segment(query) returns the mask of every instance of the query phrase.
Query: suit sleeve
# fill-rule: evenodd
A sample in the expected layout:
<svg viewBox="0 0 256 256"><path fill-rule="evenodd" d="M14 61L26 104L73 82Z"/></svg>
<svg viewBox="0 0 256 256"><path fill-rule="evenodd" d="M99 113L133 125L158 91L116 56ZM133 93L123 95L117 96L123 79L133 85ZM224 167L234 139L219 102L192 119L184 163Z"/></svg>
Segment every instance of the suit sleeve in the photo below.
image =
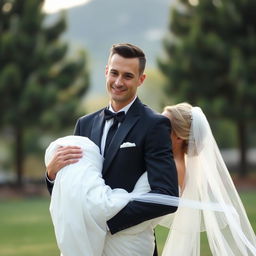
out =
<svg viewBox="0 0 256 256"><path fill-rule="evenodd" d="M74 135L80 136L80 118L76 123L74 130Z"/></svg>
<svg viewBox="0 0 256 256"><path fill-rule="evenodd" d="M146 136L144 157L148 174L148 178L151 189L150 193L159 193L174 196L178 196L178 183L176 167L173 158L170 140L170 123L168 119L164 117L159 117L148 131ZM176 211L177 207L168 206L134 201L130 201L116 216L107 221L108 226L112 234L127 228L138 224L144 221L165 215Z"/></svg>

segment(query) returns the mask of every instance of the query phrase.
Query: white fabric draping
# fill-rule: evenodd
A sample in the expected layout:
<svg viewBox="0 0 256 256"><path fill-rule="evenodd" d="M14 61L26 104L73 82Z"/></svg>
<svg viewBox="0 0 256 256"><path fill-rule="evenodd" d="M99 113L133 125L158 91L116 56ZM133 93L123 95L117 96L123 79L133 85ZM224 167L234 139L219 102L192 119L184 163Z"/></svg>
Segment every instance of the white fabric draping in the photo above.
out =
<svg viewBox="0 0 256 256"><path fill-rule="evenodd" d="M132 250L134 256L146 255L151 256L154 248L153 222L149 221L117 233L114 236L107 232L106 221L112 217L126 205L133 195L122 189L112 189L105 184L101 174L103 159L96 144L87 138L78 136L68 136L58 139L50 144L46 151L45 158L45 164L48 165L52 158L58 146L76 145L81 147L83 151L83 156L80 161L74 164L66 166L59 171L56 177L51 197L50 210L51 215L54 226L55 234L58 246L63 256L89 256L87 255L99 256L103 255L110 256L120 256L120 250L123 256L129 256ZM139 180L136 185L133 193L137 195L150 191L146 173L144 173Z"/></svg>

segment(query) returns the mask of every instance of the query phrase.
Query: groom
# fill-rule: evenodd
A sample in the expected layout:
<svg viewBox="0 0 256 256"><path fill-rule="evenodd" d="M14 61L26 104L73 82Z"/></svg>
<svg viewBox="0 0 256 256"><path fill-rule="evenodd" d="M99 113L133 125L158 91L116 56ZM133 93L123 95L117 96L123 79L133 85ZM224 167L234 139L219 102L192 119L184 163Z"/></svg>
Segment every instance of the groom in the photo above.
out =
<svg viewBox="0 0 256 256"><path fill-rule="evenodd" d="M130 192L133 190L135 184L141 175L147 170L148 175L148 179L151 189L150 193L157 193L178 196L177 174L175 164L173 159L170 141L170 121L165 117L152 111L149 107L143 105L137 96L137 89L143 82L145 78L144 72L146 61L143 51L139 48L130 44L117 44L112 46L105 72L106 82L106 87L109 95L110 101L108 108L102 109L94 113L81 117L77 122L75 129L75 135L86 136L96 143L99 147L105 159L103 166L102 174L105 181L112 189L117 188L122 188ZM111 219L107 221L107 226L112 234L150 219L165 215L176 211L176 207L145 203L133 201L127 204L118 214ZM82 153L80 149L75 147L63 147L59 149L53 159L47 167L47 185L50 193L52 190L56 174L63 166L78 161ZM155 249L155 255L158 255Z"/></svg>

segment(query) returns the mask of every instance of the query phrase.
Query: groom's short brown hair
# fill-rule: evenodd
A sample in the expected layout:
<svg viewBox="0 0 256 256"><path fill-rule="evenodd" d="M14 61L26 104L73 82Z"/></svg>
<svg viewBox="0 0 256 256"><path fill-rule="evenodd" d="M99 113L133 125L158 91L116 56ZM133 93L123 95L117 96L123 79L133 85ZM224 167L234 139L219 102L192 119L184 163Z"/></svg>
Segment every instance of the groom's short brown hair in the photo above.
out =
<svg viewBox="0 0 256 256"><path fill-rule="evenodd" d="M134 45L127 43L118 43L120 44L116 44L112 45L111 50L110 48L110 53L108 61L110 61L111 57L115 54L117 54L125 58L138 58L139 60L139 73L141 74L144 72L146 63L146 60L144 52L138 47Z"/></svg>

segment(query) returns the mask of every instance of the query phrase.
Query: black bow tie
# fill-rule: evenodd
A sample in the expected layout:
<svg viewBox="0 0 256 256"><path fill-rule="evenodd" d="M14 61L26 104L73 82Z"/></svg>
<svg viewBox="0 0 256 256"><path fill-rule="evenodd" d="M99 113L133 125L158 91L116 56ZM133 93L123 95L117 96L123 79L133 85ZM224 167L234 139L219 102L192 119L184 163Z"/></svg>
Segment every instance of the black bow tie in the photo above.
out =
<svg viewBox="0 0 256 256"><path fill-rule="evenodd" d="M113 113L113 112L106 108L104 110L104 117L105 121L114 118L115 122L117 120L119 122L123 122L125 118L125 112L123 111L117 113Z"/></svg>

